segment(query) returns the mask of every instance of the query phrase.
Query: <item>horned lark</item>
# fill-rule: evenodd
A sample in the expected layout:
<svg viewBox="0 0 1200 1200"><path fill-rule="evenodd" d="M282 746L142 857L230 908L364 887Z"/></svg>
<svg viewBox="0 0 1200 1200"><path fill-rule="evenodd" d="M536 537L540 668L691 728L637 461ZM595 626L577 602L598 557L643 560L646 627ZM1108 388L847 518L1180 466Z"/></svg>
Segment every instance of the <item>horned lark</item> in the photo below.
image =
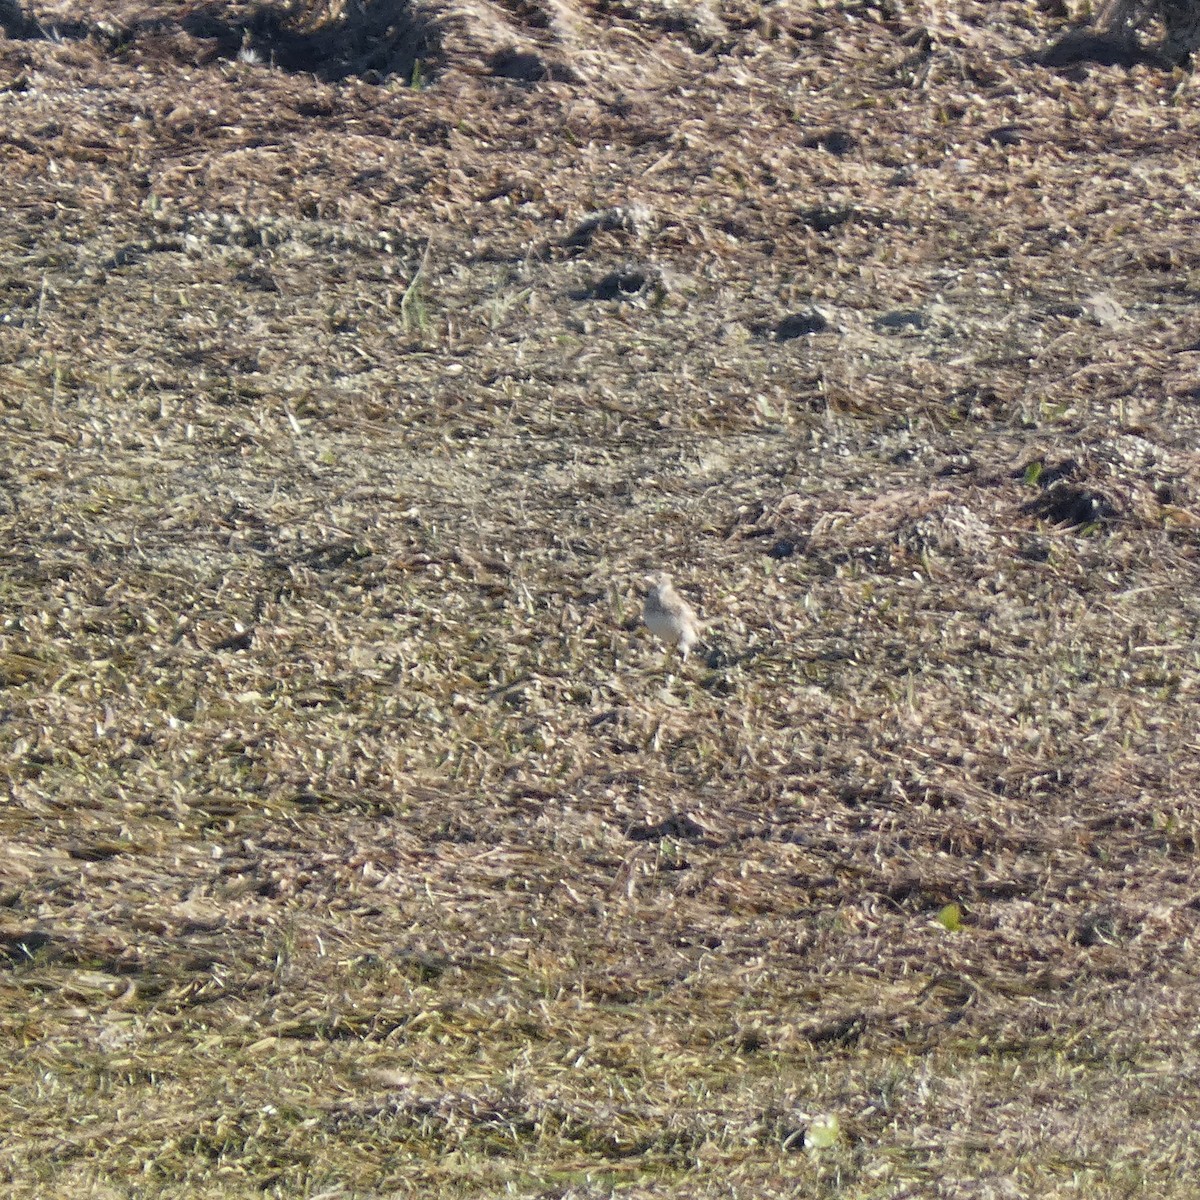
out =
<svg viewBox="0 0 1200 1200"><path fill-rule="evenodd" d="M650 588L643 611L644 623L657 638L677 644L685 662L693 644L698 640L700 623L694 611L675 589L669 575L664 572L658 572L648 577Z"/></svg>

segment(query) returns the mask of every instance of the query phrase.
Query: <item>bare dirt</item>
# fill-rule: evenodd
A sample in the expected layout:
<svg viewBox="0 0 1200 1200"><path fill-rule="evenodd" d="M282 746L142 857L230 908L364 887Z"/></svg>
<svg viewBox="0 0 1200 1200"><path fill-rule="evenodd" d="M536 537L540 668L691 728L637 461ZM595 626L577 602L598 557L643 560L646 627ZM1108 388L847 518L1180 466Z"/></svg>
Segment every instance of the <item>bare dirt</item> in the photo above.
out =
<svg viewBox="0 0 1200 1200"><path fill-rule="evenodd" d="M64 1L0 9L0 555L0 1080L0 1179L11 1196L1192 1197L1200 1152L1198 849L1200 242L1196 83L1155 59L1153 25L1117 46L1083 30L1084 9L1059 3L916 2L355 4L294 9ZM637 620L646 574L667 568L708 625L688 663L664 655Z"/></svg>

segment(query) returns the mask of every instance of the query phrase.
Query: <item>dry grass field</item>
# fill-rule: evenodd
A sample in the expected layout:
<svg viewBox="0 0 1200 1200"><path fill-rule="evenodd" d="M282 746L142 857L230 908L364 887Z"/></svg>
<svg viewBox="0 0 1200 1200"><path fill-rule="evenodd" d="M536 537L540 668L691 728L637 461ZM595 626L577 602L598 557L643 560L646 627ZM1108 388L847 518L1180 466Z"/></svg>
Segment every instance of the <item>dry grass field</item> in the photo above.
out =
<svg viewBox="0 0 1200 1200"><path fill-rule="evenodd" d="M1086 5L960 0L377 0L296 6L37 0L0 11L0 389L0 1193L17 1198L401 1197L715 1200L1194 1196L1200 1163L1200 590L1200 78L1156 60L1152 22L1115 47L1086 32ZM638 622L646 575L666 568L707 624L688 662L667 655Z"/></svg>

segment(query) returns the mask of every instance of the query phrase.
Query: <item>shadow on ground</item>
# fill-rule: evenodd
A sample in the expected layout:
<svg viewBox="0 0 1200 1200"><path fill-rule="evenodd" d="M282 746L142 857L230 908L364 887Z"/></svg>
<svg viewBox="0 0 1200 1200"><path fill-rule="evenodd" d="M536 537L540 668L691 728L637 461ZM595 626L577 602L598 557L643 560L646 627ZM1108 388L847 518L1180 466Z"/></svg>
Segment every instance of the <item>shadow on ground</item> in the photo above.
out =
<svg viewBox="0 0 1200 1200"><path fill-rule="evenodd" d="M0 27L9 38L72 40L95 38L106 42L113 51L130 49L143 42L179 31L210 44L212 58L246 57L292 73L310 73L330 83L355 76L375 82L394 76L414 78L439 51L438 31L405 0L368 0L348 6L342 15L307 26L284 5L262 4L250 7L211 4L186 13L179 19L154 17L119 26L81 21L46 23L29 14L13 0L0 0Z"/></svg>

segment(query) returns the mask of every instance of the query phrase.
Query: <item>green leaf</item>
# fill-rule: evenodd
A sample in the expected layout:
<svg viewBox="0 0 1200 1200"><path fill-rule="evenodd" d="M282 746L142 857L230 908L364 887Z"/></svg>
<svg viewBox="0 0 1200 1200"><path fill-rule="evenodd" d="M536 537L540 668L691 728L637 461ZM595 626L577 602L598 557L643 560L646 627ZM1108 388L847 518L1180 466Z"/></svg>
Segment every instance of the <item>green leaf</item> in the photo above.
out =
<svg viewBox="0 0 1200 1200"><path fill-rule="evenodd" d="M804 1143L806 1148L818 1150L831 1148L837 1142L840 1135L840 1124L835 1113L813 1118L805 1132Z"/></svg>
<svg viewBox="0 0 1200 1200"><path fill-rule="evenodd" d="M937 922L950 932L958 932L962 927L962 914L958 903L950 903L941 909L936 918Z"/></svg>

